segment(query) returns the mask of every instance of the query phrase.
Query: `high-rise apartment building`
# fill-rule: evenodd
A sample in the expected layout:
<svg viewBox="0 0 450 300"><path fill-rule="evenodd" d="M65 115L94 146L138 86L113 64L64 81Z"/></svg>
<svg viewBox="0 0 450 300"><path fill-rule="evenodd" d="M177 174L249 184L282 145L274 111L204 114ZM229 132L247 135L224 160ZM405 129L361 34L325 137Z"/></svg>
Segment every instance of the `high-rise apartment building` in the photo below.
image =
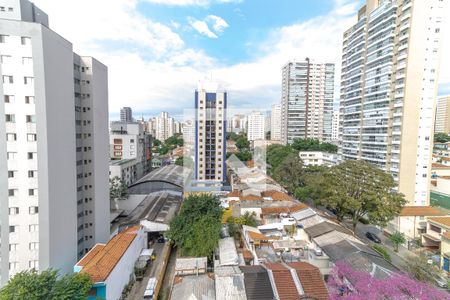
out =
<svg viewBox="0 0 450 300"><path fill-rule="evenodd" d="M265 138L265 119L266 119L264 114L258 111L253 112L247 116L247 138L249 141L260 140L264 140Z"/></svg>
<svg viewBox="0 0 450 300"><path fill-rule="evenodd" d="M281 139L281 104L274 104L273 106L272 104L271 115L271 126L270 130L271 140L278 141L282 140Z"/></svg>
<svg viewBox="0 0 450 300"><path fill-rule="evenodd" d="M163 142L168 138L172 136L176 133L176 127L174 118L170 117L169 116L168 112L161 112L160 116L158 117L153 118L153 124L154 124L153 128L155 132L155 138Z"/></svg>
<svg viewBox="0 0 450 300"><path fill-rule="evenodd" d="M120 118L121 122L133 122L132 111L133 110L129 107L123 107L120 111Z"/></svg>
<svg viewBox="0 0 450 300"><path fill-rule="evenodd" d="M91 57L81 57L73 53L72 44L50 29L47 15L27 0L12 0L1 3L0 18L0 100L0 169L5 171L0 172L0 240L0 285L5 284L11 276L23 270L34 268L40 270L51 268L60 269L63 273L72 271L75 262L98 242L106 242L109 238L108 143L108 108L107 67Z"/></svg>
<svg viewBox="0 0 450 300"><path fill-rule="evenodd" d="M342 142L340 149L344 159L364 159L391 173L398 184L398 188L412 205L428 205L434 113L437 88L437 76L439 65L440 34L444 1L438 0L422 0L386 1L367 0L365 5L359 10L357 23L344 33L341 87L341 102Z"/></svg>
<svg viewBox="0 0 450 300"><path fill-rule="evenodd" d="M340 117L339 111L333 111L332 118L332 134L331 141L335 141L333 142L339 141L339 126L340 122L339 115Z"/></svg>
<svg viewBox="0 0 450 300"><path fill-rule="evenodd" d="M296 138L314 138L323 141L331 141L334 82L334 64L330 63L316 63L307 58L303 61L292 61L283 66L282 75L281 132L281 141L285 144L290 143Z"/></svg>
<svg viewBox="0 0 450 300"><path fill-rule="evenodd" d="M450 96L447 96L443 97L439 97L438 100L436 108L434 133L445 133L449 134L450 132Z"/></svg>
<svg viewBox="0 0 450 300"><path fill-rule="evenodd" d="M194 169L195 179L199 181L209 181L223 183L226 181L226 123L227 93L223 91L218 91L218 83L208 82L204 82L199 84L198 88L195 92L195 107L196 111L195 118L195 158Z"/></svg>
<svg viewBox="0 0 450 300"><path fill-rule="evenodd" d="M241 114L236 114L229 118L227 122L227 131L230 132L238 133L245 132L247 127L247 119L245 115Z"/></svg>

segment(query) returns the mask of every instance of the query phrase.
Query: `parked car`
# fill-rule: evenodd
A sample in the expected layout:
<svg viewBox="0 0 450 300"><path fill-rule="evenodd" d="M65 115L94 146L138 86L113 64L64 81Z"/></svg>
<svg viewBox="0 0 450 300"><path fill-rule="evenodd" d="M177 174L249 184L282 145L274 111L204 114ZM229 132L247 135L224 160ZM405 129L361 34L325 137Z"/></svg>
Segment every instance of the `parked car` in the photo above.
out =
<svg viewBox="0 0 450 300"><path fill-rule="evenodd" d="M368 239L376 243L381 243L381 241L379 237L375 234L371 232L366 232L366 234L365 234Z"/></svg>

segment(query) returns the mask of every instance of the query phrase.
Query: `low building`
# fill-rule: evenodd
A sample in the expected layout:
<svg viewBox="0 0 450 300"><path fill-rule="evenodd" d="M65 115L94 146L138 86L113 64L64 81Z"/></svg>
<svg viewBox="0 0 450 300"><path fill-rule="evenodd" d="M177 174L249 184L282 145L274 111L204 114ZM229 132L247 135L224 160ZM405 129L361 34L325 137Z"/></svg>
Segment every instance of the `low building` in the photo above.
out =
<svg viewBox="0 0 450 300"><path fill-rule="evenodd" d="M136 159L123 159L119 160L111 160L109 164L109 178L112 179L117 177L123 181L128 186L129 186L139 179L137 171L138 169L138 163Z"/></svg>
<svg viewBox="0 0 450 300"><path fill-rule="evenodd" d="M175 277L173 286L170 298L172 300L193 300L197 299L206 300L215 300L215 284L213 279L207 274L202 274L197 276L182 276L184 277L177 276Z"/></svg>
<svg viewBox="0 0 450 300"><path fill-rule="evenodd" d="M441 245L442 236L447 232L450 232L450 216L446 216L444 217L432 217L428 218L427 222L427 226L426 233L422 234L422 242L425 247L439 249Z"/></svg>
<svg viewBox="0 0 450 300"><path fill-rule="evenodd" d="M128 284L134 273L135 264L138 259L145 244L146 244L144 230L139 226L133 226L116 235L106 244L96 244L74 267L74 272L88 274L94 283L88 297L89 300L101 298L115 300L117 300L121 298L123 288Z"/></svg>
<svg viewBox="0 0 450 300"><path fill-rule="evenodd" d="M437 176L432 179L430 189L430 203L431 205L439 207L450 210L450 176Z"/></svg>
<svg viewBox="0 0 450 300"><path fill-rule="evenodd" d="M333 166L339 163L339 155L335 153L331 153L319 151L299 151L299 156L303 162L305 166Z"/></svg>
<svg viewBox="0 0 450 300"><path fill-rule="evenodd" d="M175 266L175 276L192 275L205 274L207 270L207 257L186 257L182 258L178 258L176 261Z"/></svg>
<svg viewBox="0 0 450 300"><path fill-rule="evenodd" d="M441 266L442 270L446 271L449 276L450 274L450 232L446 232L442 235L441 246Z"/></svg>
<svg viewBox="0 0 450 300"><path fill-rule="evenodd" d="M437 208L430 206L404 206L399 215L389 222L387 227L385 228L385 232L391 234L397 231L404 233L408 240L413 240L417 238L420 238L422 234L426 232L427 222L428 217L444 216L447 214L445 212Z"/></svg>

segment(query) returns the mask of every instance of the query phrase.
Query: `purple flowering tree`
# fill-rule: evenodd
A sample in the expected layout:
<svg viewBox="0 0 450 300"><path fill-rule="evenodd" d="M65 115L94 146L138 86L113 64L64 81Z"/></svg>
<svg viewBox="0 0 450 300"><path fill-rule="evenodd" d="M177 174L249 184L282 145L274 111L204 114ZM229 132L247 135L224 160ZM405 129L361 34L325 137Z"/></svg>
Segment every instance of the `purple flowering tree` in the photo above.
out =
<svg viewBox="0 0 450 300"><path fill-rule="evenodd" d="M373 278L368 272L359 271L354 269L346 263L338 262L332 271L327 282L331 300L358 300L362 299L367 300L414 300L437 300L450 299L450 294L435 288L427 283L417 281L404 274L399 273L393 274L390 278L382 279Z"/></svg>

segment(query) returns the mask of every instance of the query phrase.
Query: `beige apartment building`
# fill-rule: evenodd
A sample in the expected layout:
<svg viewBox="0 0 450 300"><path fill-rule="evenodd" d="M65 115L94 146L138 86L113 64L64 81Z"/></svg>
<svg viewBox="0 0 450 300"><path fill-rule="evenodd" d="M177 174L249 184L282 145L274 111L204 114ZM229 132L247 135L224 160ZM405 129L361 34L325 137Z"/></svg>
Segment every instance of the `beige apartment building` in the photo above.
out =
<svg viewBox="0 0 450 300"><path fill-rule="evenodd" d="M446 96L442 97L439 97L438 100L436 110L435 121L435 125L434 129L435 133L450 133L450 96Z"/></svg>
<svg viewBox="0 0 450 300"><path fill-rule="evenodd" d="M340 109L342 142L339 149L344 159L362 159L370 162L391 173L398 184L398 188L406 197L410 205L429 205L430 172L431 168L433 135L439 65L440 35L442 24L443 6L448 1L436 0L367 0L366 4L358 12L357 23L344 33Z"/></svg>

